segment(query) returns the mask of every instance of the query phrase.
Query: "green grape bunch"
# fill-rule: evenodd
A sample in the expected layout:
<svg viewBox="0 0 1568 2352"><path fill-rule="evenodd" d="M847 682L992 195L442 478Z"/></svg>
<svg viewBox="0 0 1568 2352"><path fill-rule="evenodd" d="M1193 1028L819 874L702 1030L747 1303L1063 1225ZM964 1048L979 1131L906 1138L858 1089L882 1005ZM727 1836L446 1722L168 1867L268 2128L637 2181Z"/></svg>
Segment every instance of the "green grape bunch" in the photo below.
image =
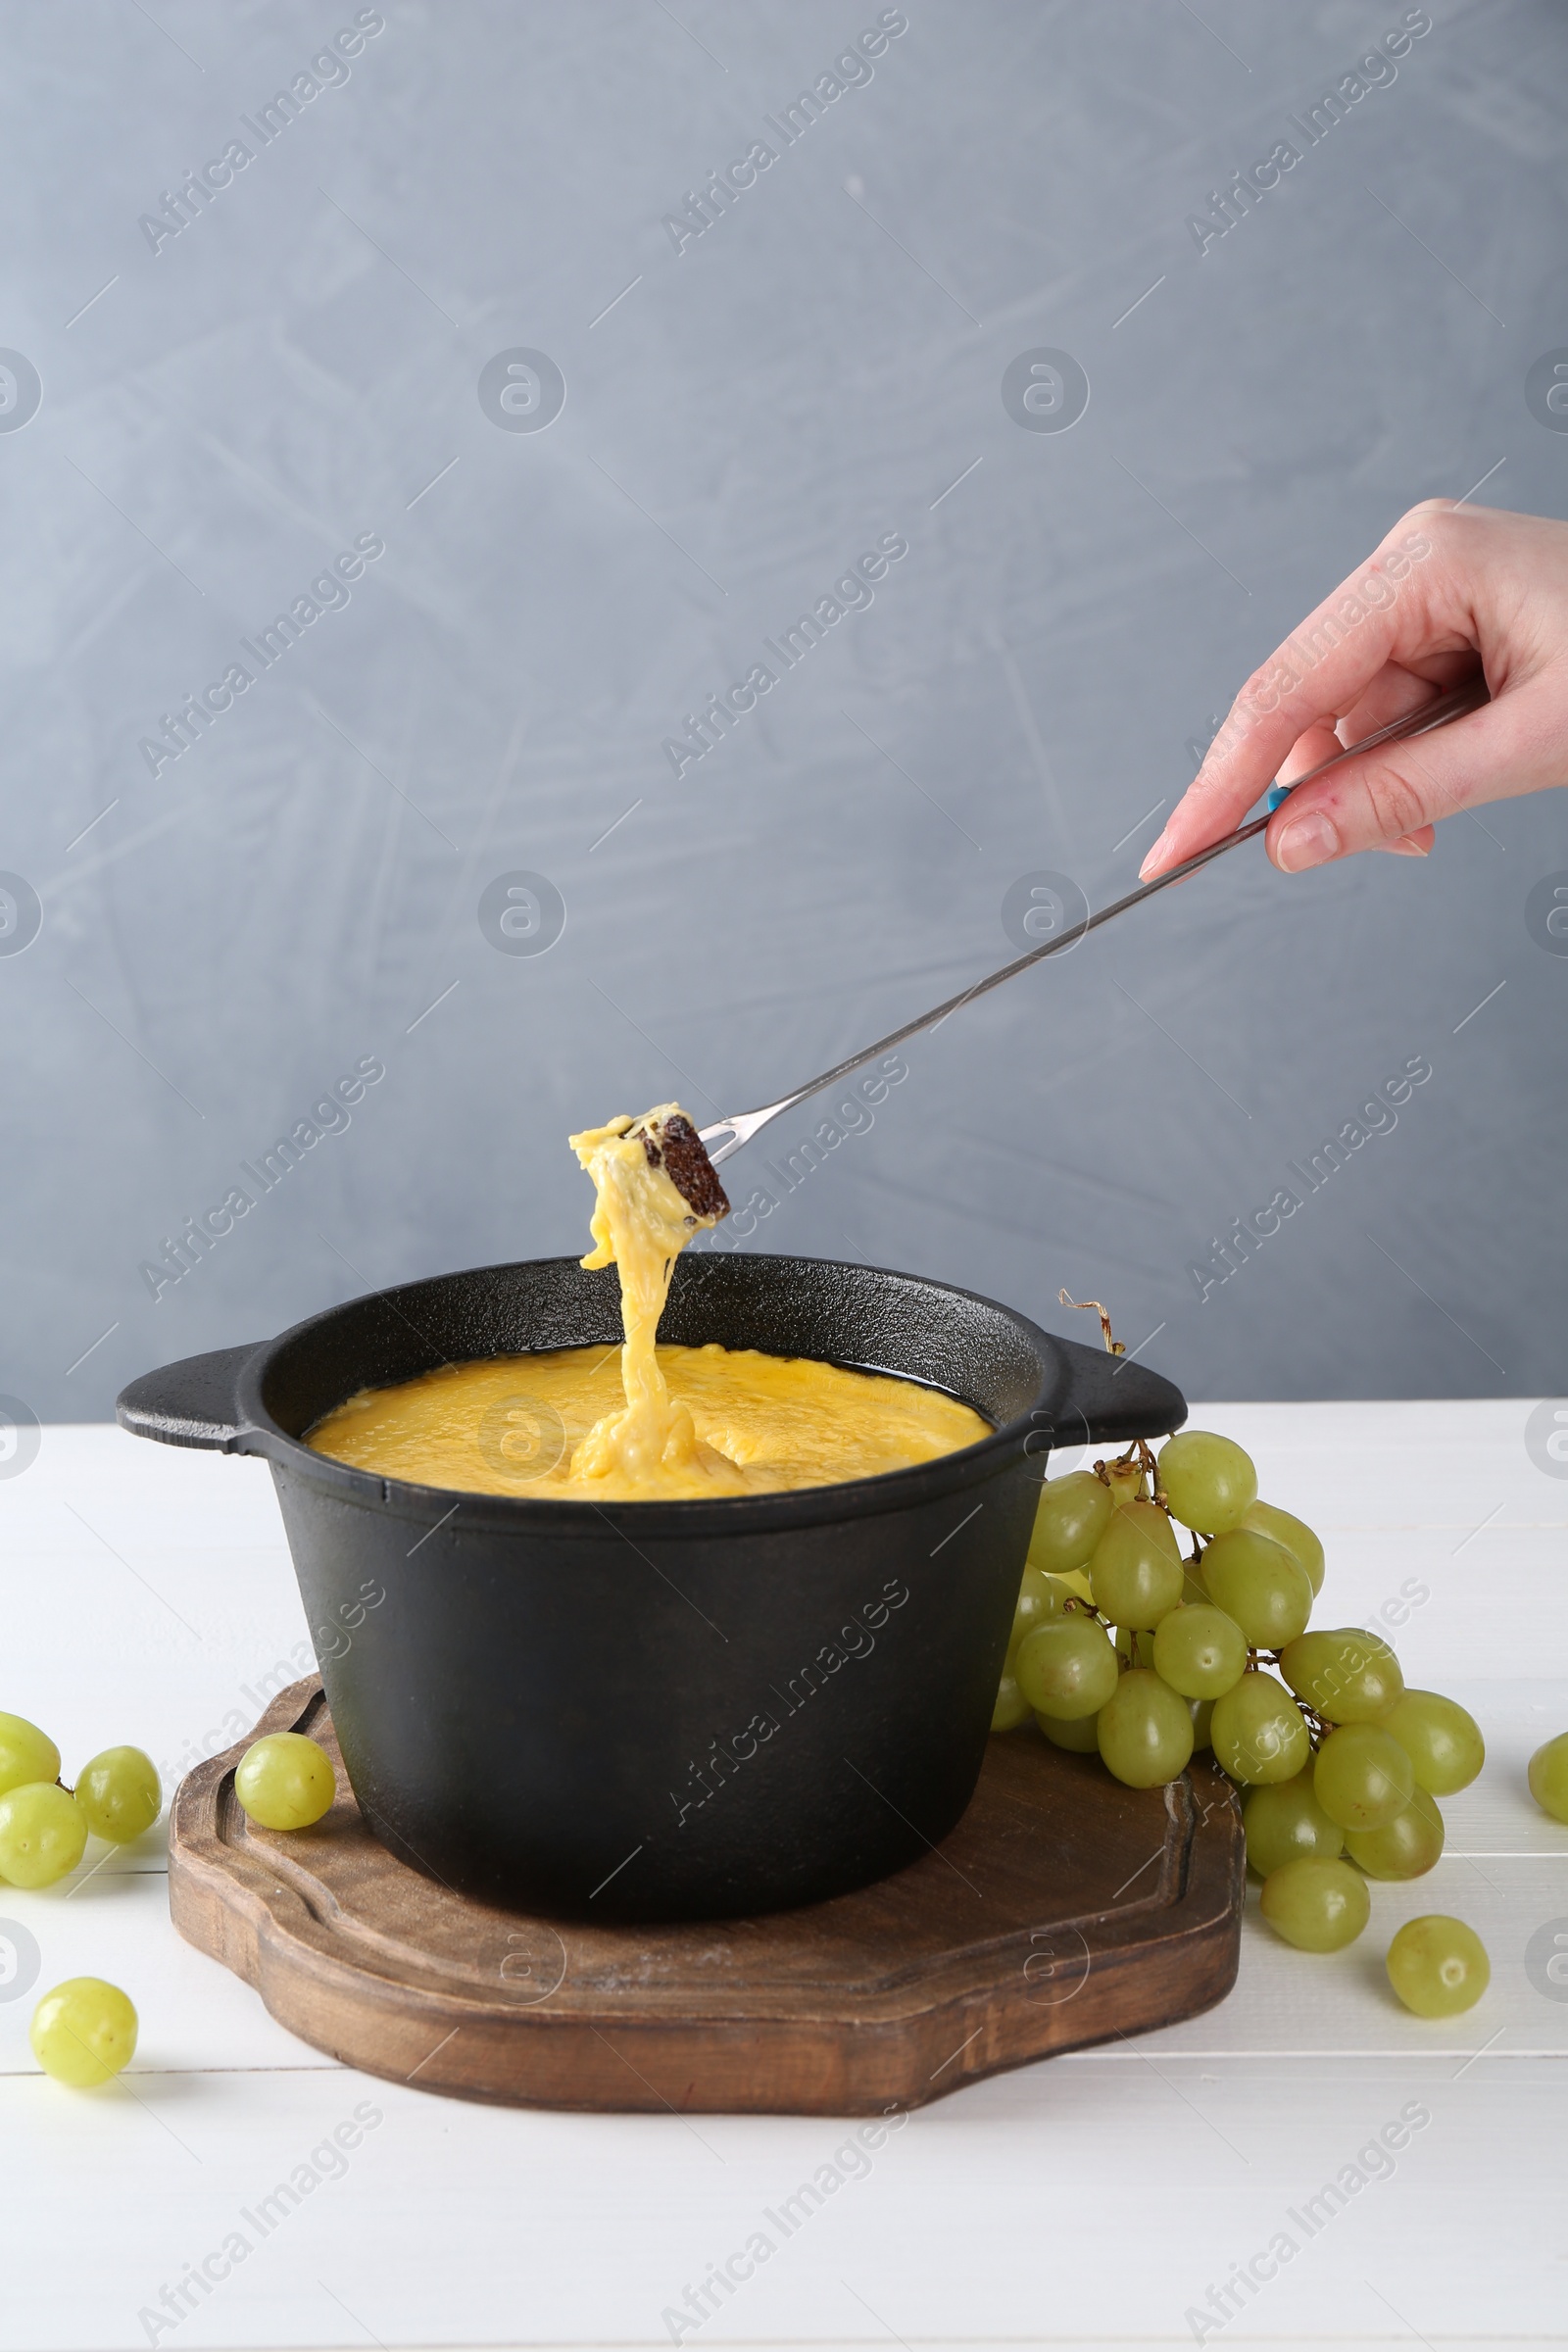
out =
<svg viewBox="0 0 1568 2352"><path fill-rule="evenodd" d="M992 1729L1009 1735L1033 1723L1054 1746L1092 1756L1128 1788L1154 1788L1179 1778L1196 1752L1206 1749L1242 1797L1248 1867L1261 1886L1261 1916L1287 1944L1325 1955L1349 1945L1368 1925L1376 1883L1407 1881L1431 1871L1445 1850L1440 1799L1470 1786L1486 1760L1481 1730L1463 1707L1438 1692L1410 1688L1387 1640L1369 1629L1309 1626L1326 1578L1324 1544L1299 1517L1259 1497L1256 1468L1245 1448L1215 1432L1183 1430L1154 1451L1139 1439L1121 1456L1043 1483ZM1479 1996L1488 1977L1484 1950L1462 1922L1422 1922L1425 1943L1396 1938L1389 1961L1391 1987L1420 2015L1446 2014ZM1544 1809L1568 1822L1568 1734L1534 1759L1530 1782Z"/></svg>

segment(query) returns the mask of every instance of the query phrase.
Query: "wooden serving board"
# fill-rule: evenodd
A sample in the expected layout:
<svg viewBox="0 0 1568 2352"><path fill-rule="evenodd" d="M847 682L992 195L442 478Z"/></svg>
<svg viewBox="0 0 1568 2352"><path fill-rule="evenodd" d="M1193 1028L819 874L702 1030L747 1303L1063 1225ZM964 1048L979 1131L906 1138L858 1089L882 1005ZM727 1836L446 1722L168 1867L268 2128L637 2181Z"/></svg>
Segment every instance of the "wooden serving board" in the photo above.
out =
<svg viewBox="0 0 1568 2352"><path fill-rule="evenodd" d="M323 1822L301 1834L269 1833L249 1824L234 1795L233 1773L248 1740L195 1768L177 1789L171 1820L171 1908L181 1935L255 1985L274 2018L315 2047L377 2076L478 2100L567 2109L859 2114L917 2105L994 2072L1197 2014L1225 1996L1237 1975L1244 1874L1242 1821L1228 1783L1205 1757L1168 1789L1125 1789L1092 1758L1063 1753L1030 1729L992 1740L978 1789L962 1822L938 1849L891 1879L818 1906L734 1922L594 1929L503 1911L460 1896L396 1861L368 1831L351 1794L318 1678L281 1691L251 1734L296 1729L319 1740L338 1762L339 1797Z"/></svg>

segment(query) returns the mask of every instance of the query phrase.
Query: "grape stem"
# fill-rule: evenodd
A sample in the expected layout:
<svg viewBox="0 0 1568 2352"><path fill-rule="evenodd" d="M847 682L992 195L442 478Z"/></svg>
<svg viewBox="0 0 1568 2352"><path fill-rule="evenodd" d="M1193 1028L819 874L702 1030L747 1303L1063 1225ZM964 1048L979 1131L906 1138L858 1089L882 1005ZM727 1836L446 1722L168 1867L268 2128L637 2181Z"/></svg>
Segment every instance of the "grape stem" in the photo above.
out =
<svg viewBox="0 0 1568 2352"><path fill-rule="evenodd" d="M1134 1467L1135 1453L1132 1447L1126 1453L1117 1457L1114 1463L1107 1463L1103 1458L1098 1459L1094 1465L1094 1473L1107 1490L1112 1488L1112 1470ZM1140 1477L1140 1498L1142 1498L1142 1482Z"/></svg>
<svg viewBox="0 0 1568 2352"><path fill-rule="evenodd" d="M1168 1501L1158 1484L1156 1460L1143 1439L1135 1439L1125 1451L1108 1464L1102 1457L1094 1463L1094 1473L1106 1488L1112 1487L1112 1471L1137 1468L1139 1475L1137 1499L1150 1499L1146 1489L1152 1489L1153 1501L1169 1515Z"/></svg>
<svg viewBox="0 0 1568 2352"><path fill-rule="evenodd" d="M1152 1499L1156 1505L1170 1515L1170 1506L1159 1480L1156 1458L1146 1440L1138 1437L1129 1452L1135 1451L1141 1467L1148 1481Z"/></svg>
<svg viewBox="0 0 1568 2352"><path fill-rule="evenodd" d="M1315 1754L1322 1742L1334 1727L1313 1708L1298 1696L1297 1704L1306 1723L1312 1750Z"/></svg>
<svg viewBox="0 0 1568 2352"><path fill-rule="evenodd" d="M1293 1693L1297 1706L1306 1724L1311 1746L1314 1753L1334 1727L1307 1702L1297 1693ZM1277 1650L1249 1647L1247 1671L1255 1672L1262 1666L1279 1667L1283 1653Z"/></svg>
<svg viewBox="0 0 1568 2352"><path fill-rule="evenodd" d="M1095 1311L1099 1317L1106 1350L1113 1355L1120 1356L1126 1353L1124 1345L1115 1340L1107 1311L1100 1301L1092 1300L1080 1302L1072 1299L1064 1287L1058 1294L1059 1302L1080 1311Z"/></svg>

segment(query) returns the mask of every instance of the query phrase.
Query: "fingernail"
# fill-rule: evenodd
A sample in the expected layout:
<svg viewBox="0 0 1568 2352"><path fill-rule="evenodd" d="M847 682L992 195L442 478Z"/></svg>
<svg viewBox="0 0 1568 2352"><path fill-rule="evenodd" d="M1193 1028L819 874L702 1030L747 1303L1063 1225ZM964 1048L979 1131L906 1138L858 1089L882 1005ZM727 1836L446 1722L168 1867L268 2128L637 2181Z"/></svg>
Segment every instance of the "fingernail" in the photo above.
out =
<svg viewBox="0 0 1568 2352"><path fill-rule="evenodd" d="M1429 856L1430 850L1426 847L1404 837L1378 845L1394 854L1422 858Z"/></svg>
<svg viewBox="0 0 1568 2352"><path fill-rule="evenodd" d="M1298 815L1281 830L1273 849L1273 862L1285 872L1300 872L1328 860L1338 853L1340 846L1337 830L1327 816L1316 810Z"/></svg>
<svg viewBox="0 0 1568 2352"><path fill-rule="evenodd" d="M1161 862L1170 841L1170 830L1167 826L1146 856L1139 870L1139 880L1147 879Z"/></svg>

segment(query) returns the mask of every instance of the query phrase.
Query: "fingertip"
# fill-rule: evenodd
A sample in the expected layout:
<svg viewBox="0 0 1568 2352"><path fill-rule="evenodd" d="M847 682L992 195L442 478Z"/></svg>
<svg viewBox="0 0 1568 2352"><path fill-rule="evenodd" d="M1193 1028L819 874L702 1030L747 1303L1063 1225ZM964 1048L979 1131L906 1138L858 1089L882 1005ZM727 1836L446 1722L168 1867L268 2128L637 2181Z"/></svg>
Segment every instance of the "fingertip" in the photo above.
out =
<svg viewBox="0 0 1568 2352"><path fill-rule="evenodd" d="M1341 845L1337 830L1331 819L1320 809L1305 809L1291 815L1277 829L1271 826L1268 838L1269 855L1277 868L1286 873L1301 872L1331 860L1339 854Z"/></svg>

